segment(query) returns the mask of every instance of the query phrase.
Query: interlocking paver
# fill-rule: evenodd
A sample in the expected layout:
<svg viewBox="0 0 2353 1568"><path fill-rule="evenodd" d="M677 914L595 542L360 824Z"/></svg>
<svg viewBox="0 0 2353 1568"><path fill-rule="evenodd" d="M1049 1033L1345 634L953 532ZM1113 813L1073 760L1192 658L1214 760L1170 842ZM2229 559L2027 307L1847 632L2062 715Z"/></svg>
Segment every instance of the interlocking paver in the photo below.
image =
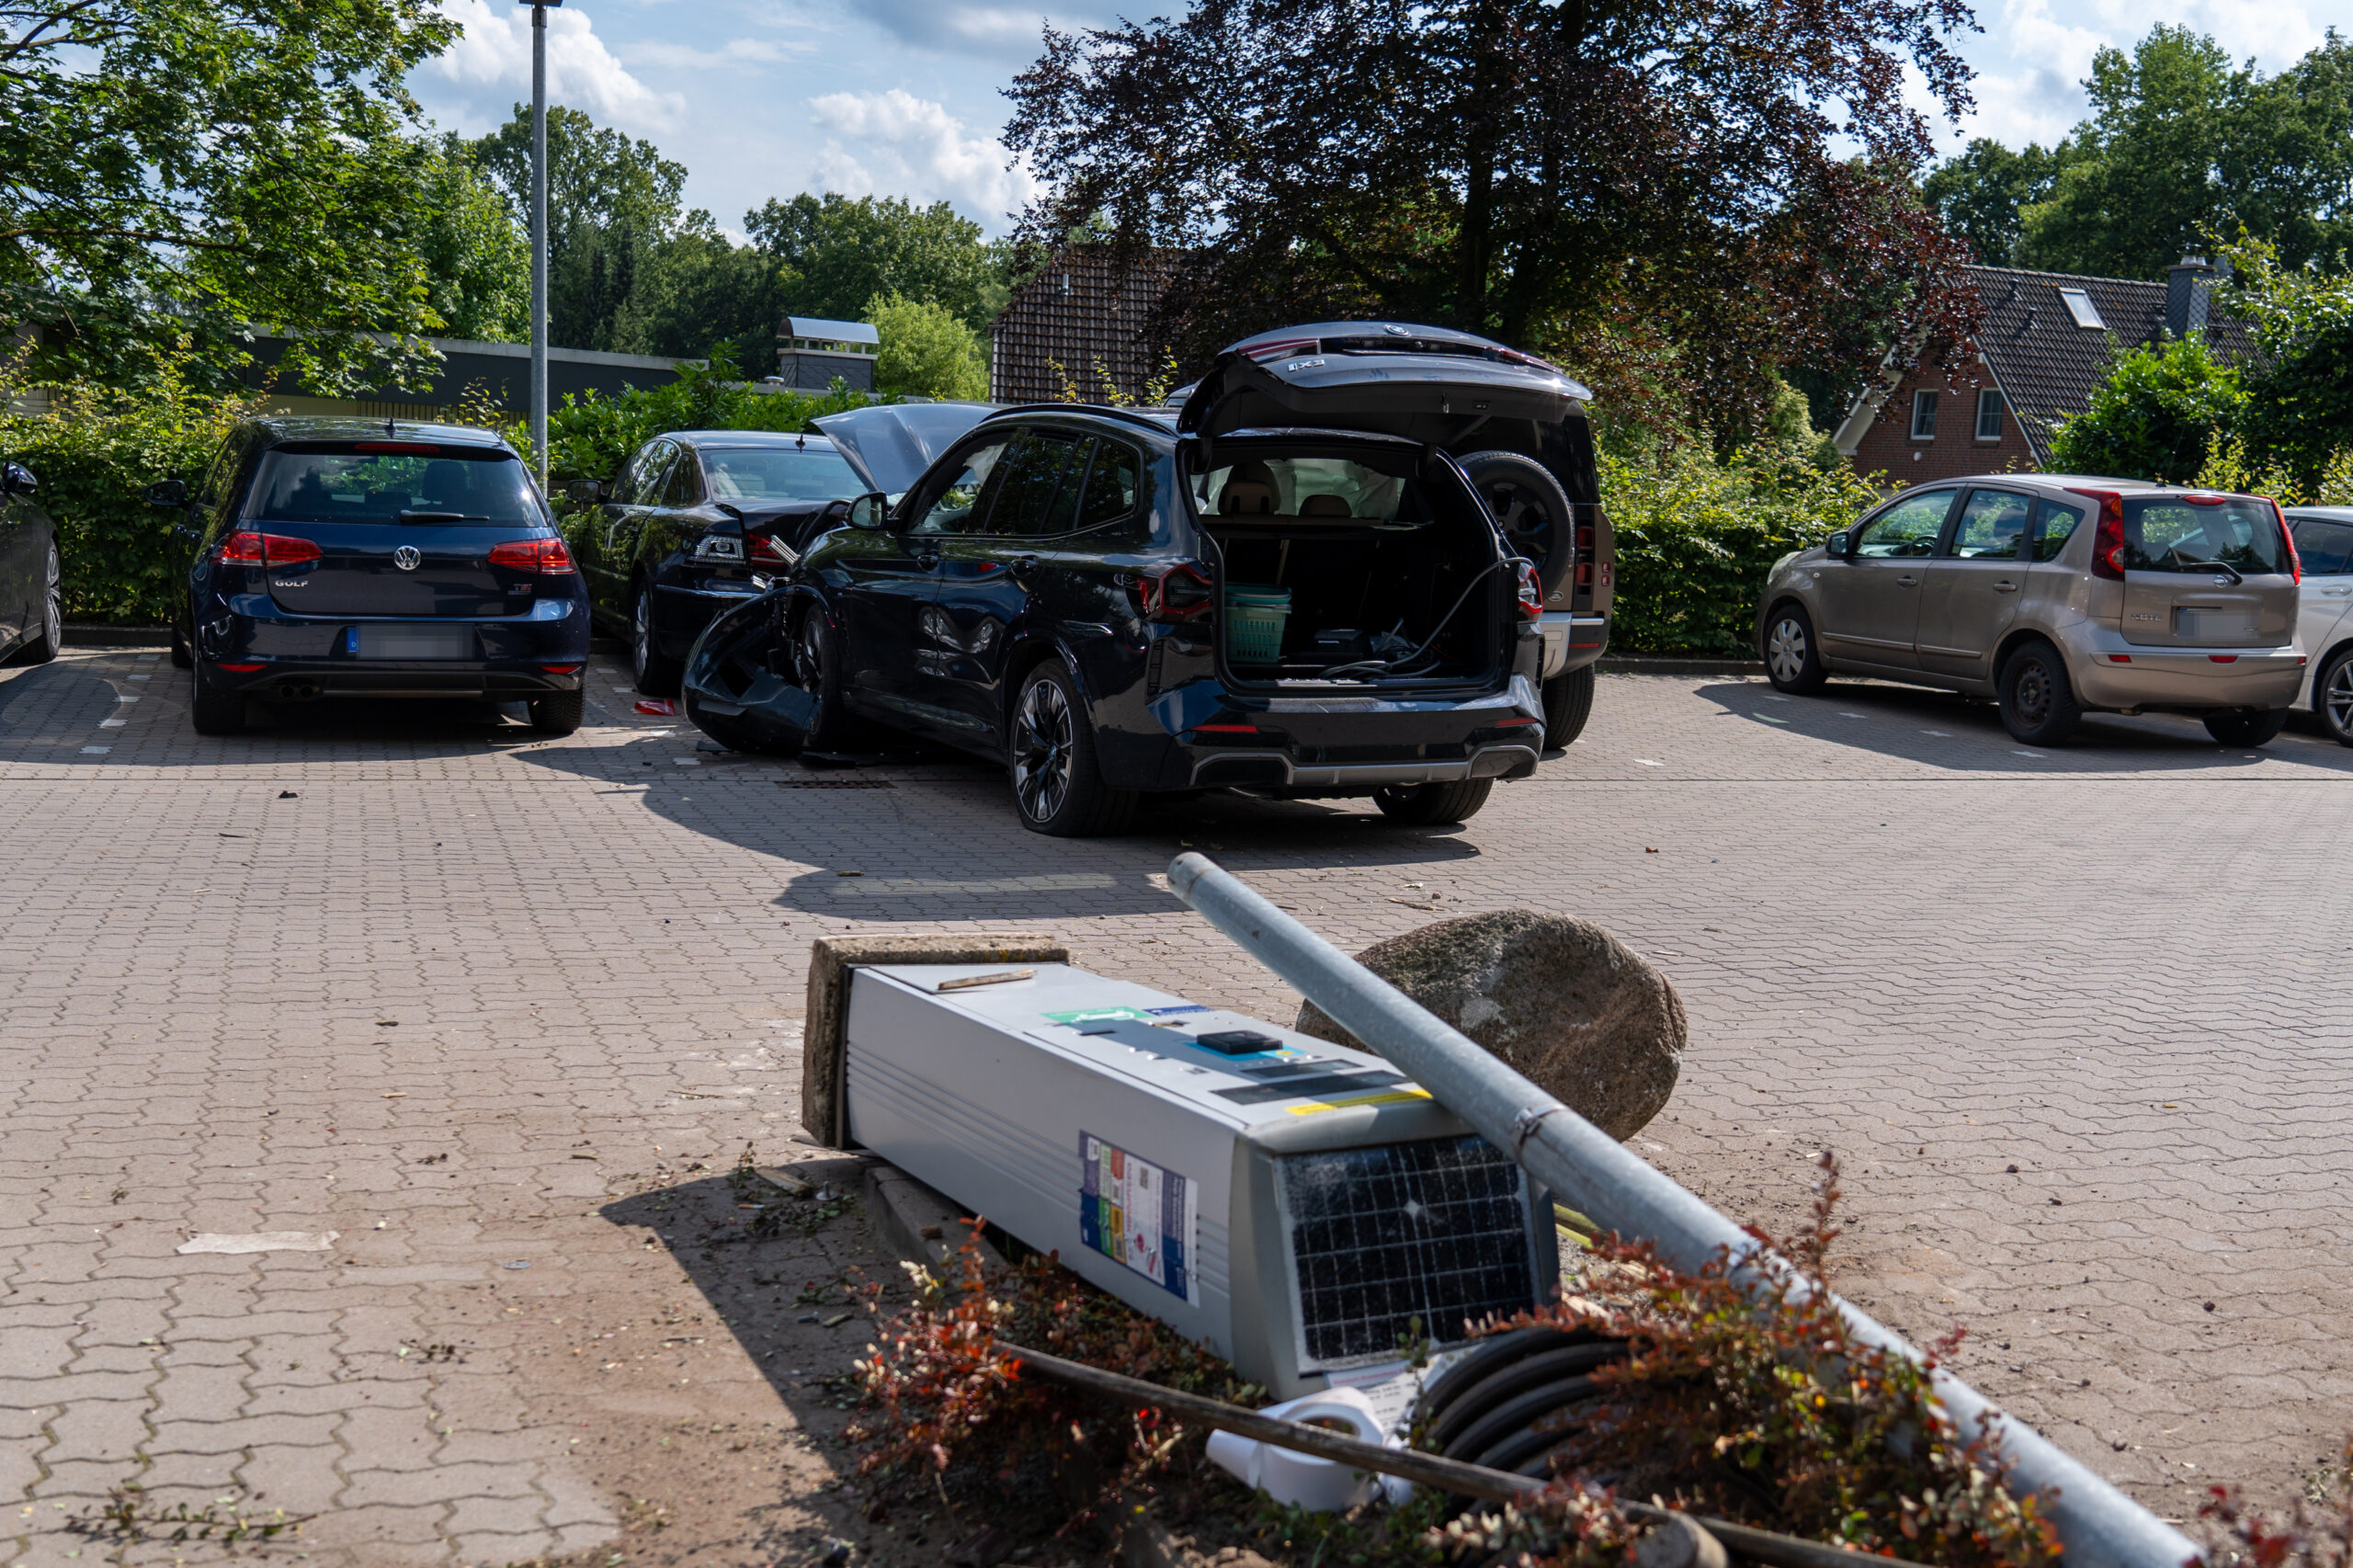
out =
<svg viewBox="0 0 2353 1568"><path fill-rule="evenodd" d="M2292 732L2258 756L2217 748L2183 721L2097 720L2080 746L2023 756L1980 706L1881 687L1790 702L1739 678L1605 676L1588 736L1459 831L1394 830L1358 802L1199 801L1108 842L1046 842L1013 824L999 776L979 766L880 767L874 790L802 790L796 764L689 753L693 732L638 715L599 678L583 733L554 743L466 712L325 714L225 741L192 735L178 678L157 660L109 650L0 674L0 843L16 897L0 964L0 1564L64 1562L63 1519L119 1484L238 1490L319 1517L302 1535L314 1562L373 1564L514 1561L612 1541L624 1516L605 1438L651 1445L696 1423L795 1432L820 1415L722 1328L670 1346L636 1320L654 1311L720 1314L685 1223L607 1216L647 1180L707 1181L748 1141L779 1151L796 1129L801 983L808 941L831 932L983 924L1059 933L1086 963L1281 1019L1297 999L1175 902L1156 874L1189 841L1353 948L1448 915L1517 904L1597 918L1662 966L1685 995L1694 1042L1674 1105L1632 1146L1739 1217L1791 1222L1820 1148L1847 1164L1849 1293L1915 1337L1969 1325L1958 1366L1993 1397L2173 1517L2215 1477L2280 1490L2329 1448L2352 1403L2352 1005L2330 944L2353 902L2334 854L2353 822L2353 754ZM332 1252L184 1257L173 1248L194 1231L337 1230ZM706 1463L767 1477L776 1460L723 1437ZM142 699L96 739L132 674Z"/></svg>

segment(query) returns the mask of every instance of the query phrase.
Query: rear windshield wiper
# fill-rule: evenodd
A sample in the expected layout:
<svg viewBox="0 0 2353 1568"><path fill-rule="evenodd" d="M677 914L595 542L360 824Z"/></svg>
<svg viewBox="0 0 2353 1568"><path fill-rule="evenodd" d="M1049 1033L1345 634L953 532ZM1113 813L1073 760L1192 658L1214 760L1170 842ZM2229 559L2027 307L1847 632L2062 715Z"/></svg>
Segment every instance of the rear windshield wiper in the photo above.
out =
<svg viewBox="0 0 2353 1568"><path fill-rule="evenodd" d="M2187 568L2218 571L2228 574L2234 586L2244 583L2244 578L2241 573L2227 563L2218 561L2192 559L2181 553L2177 548L2169 548L2167 553Z"/></svg>
<svg viewBox="0 0 2353 1568"><path fill-rule="evenodd" d="M425 510L403 510L397 514L397 520L403 524L446 524L491 520L487 516L476 516L447 511Z"/></svg>

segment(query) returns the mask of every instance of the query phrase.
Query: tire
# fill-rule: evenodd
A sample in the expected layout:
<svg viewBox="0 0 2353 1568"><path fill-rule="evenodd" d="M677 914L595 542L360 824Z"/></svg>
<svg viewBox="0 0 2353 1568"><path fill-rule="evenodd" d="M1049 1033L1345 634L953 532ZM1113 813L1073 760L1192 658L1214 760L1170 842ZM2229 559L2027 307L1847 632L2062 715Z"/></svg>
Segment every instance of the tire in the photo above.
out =
<svg viewBox="0 0 2353 1568"><path fill-rule="evenodd" d="M803 610L793 627L790 663L793 683L817 699L817 708L810 722L802 742L802 750L817 752L839 751L854 735L854 724L842 698L839 655L835 642L823 609L813 602ZM722 737L722 744L733 744Z"/></svg>
<svg viewBox="0 0 2353 1568"><path fill-rule="evenodd" d="M1596 688L1596 669L1590 665L1576 670L1563 672L1544 684L1541 689L1545 724L1545 744L1552 748L1565 748L1580 735L1589 718Z"/></svg>
<svg viewBox="0 0 2353 1568"><path fill-rule="evenodd" d="M2203 715L2202 722L2211 737L2222 745L2239 747L2260 747L2266 745L2280 733L2288 716L2288 710L2231 710Z"/></svg>
<svg viewBox="0 0 2353 1568"><path fill-rule="evenodd" d="M2325 732L2343 745L2353 746L2353 648L2347 648L2330 657L2313 679L2313 710Z"/></svg>
<svg viewBox="0 0 2353 1568"><path fill-rule="evenodd" d="M1999 713L2005 729L2014 739L2029 745L2054 745L2063 743L2078 724L2084 711L2075 697L2063 658L2054 646L2039 639L2021 643L2004 663L1997 682Z"/></svg>
<svg viewBox="0 0 2353 1568"><path fill-rule="evenodd" d="M241 733L244 726L245 700L242 694L220 689L202 661L190 661L190 717L197 733L209 736L230 736Z"/></svg>
<svg viewBox="0 0 2353 1568"><path fill-rule="evenodd" d="M661 653L656 641L654 619L654 596L651 583L640 580L632 605L631 645L634 685L641 693L652 697L672 698L678 694L683 669L682 662Z"/></svg>
<svg viewBox="0 0 2353 1568"><path fill-rule="evenodd" d="M1511 450L1483 450L1461 459L1461 465L1497 520L1512 551L1535 563L1549 598L1564 572L1574 549L1574 511L1559 481L1535 459Z"/></svg>
<svg viewBox="0 0 2353 1568"><path fill-rule="evenodd" d="M1820 692L1827 683L1827 672L1821 661L1817 639L1806 609L1793 602L1777 606L1767 620L1762 648L1769 681L1779 691L1798 695L1810 695Z"/></svg>
<svg viewBox="0 0 2353 1568"><path fill-rule="evenodd" d="M1014 802L1026 828L1062 838L1093 836L1121 831L1132 819L1139 801L1137 791L1111 788L1102 780L1092 726L1074 677L1059 659L1048 659L1028 676L1015 704L1007 754Z"/></svg>
<svg viewBox="0 0 2353 1568"><path fill-rule="evenodd" d="M42 598L40 627L19 657L24 664L44 664L55 660L62 647L63 640L61 562L54 542L49 547Z"/></svg>
<svg viewBox="0 0 2353 1568"><path fill-rule="evenodd" d="M552 736L571 735L579 729L585 719L585 690L552 691L542 697L528 699L527 706L531 728L537 733Z"/></svg>
<svg viewBox="0 0 2353 1568"><path fill-rule="evenodd" d="M1406 825L1430 826L1453 824L1468 820L1483 808L1494 789L1491 778L1381 789L1374 797L1381 812L1391 821Z"/></svg>
<svg viewBox="0 0 2353 1568"><path fill-rule="evenodd" d="M176 668L188 669L193 666L193 654L188 641L180 628L176 624L172 627L169 657L171 665Z"/></svg>

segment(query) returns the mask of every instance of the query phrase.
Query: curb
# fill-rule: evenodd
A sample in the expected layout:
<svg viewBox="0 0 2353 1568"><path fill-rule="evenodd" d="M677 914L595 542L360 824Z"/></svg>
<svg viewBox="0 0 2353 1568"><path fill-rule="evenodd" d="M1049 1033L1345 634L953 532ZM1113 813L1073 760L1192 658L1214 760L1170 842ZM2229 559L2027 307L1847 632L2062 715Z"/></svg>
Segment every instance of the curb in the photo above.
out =
<svg viewBox="0 0 2353 1568"><path fill-rule="evenodd" d="M70 647L168 647L170 641L170 629L162 626L145 627L68 622L63 627L64 645Z"/></svg>
<svg viewBox="0 0 2353 1568"><path fill-rule="evenodd" d="M1598 662L1598 668L1605 673L1654 675L1765 675L1767 670L1761 661L1675 656L1624 655L1613 657L1606 656Z"/></svg>

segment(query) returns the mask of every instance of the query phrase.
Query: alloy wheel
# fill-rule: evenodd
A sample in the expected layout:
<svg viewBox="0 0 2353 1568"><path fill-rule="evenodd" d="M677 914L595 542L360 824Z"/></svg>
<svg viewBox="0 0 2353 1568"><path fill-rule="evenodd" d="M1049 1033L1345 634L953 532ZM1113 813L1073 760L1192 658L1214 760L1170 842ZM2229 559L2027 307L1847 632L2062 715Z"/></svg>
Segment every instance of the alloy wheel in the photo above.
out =
<svg viewBox="0 0 2353 1568"><path fill-rule="evenodd" d="M642 684L651 665L653 652L652 606L650 589L642 587L636 599L632 614L632 653L633 673Z"/></svg>
<svg viewBox="0 0 2353 1568"><path fill-rule="evenodd" d="M1033 822L1048 822L1059 812L1070 790L1073 765L1074 722L1068 700L1055 681L1040 678L1026 690L1017 720L1013 763L1015 790L1024 813Z"/></svg>
<svg viewBox="0 0 2353 1568"><path fill-rule="evenodd" d="M1807 653L1806 630L1792 617L1785 616L1776 622L1768 637L1768 663L1771 673L1777 680L1787 683L1798 680L1804 667Z"/></svg>
<svg viewBox="0 0 2353 1568"><path fill-rule="evenodd" d="M2353 735L2353 660L2341 660L2332 667L2323 697L2324 717L2331 731L2338 736Z"/></svg>
<svg viewBox="0 0 2353 1568"><path fill-rule="evenodd" d="M1548 563L1552 547L1553 521L1549 507L1518 484L1503 483L1491 486L1485 496L1514 552L1532 562L1540 572Z"/></svg>
<svg viewBox="0 0 2353 1568"><path fill-rule="evenodd" d="M45 596L45 627L48 644L52 650L62 646L62 575L60 557L53 544L48 553Z"/></svg>

